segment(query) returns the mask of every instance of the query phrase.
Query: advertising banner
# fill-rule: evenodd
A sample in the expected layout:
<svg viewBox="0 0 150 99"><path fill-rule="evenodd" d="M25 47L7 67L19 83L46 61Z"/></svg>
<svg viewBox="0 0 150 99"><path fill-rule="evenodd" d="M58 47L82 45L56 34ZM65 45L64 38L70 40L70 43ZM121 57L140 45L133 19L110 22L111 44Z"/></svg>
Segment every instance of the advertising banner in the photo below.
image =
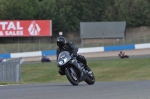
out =
<svg viewBox="0 0 150 99"><path fill-rule="evenodd" d="M5 21L0 21L0 37L25 37L40 36L52 36L52 21L50 20L3 20Z"/></svg>

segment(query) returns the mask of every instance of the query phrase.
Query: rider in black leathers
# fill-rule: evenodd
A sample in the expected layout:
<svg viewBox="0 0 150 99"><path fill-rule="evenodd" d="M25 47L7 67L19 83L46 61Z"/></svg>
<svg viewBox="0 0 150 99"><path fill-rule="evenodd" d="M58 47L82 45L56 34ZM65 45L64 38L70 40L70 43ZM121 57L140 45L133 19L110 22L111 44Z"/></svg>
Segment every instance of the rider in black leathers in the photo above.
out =
<svg viewBox="0 0 150 99"><path fill-rule="evenodd" d="M59 36L57 39L57 47L58 45L57 52L57 60L58 58L59 53L63 52L61 51L67 51L71 53L69 54L73 54L73 57L77 59L77 60L81 62L85 65L85 69L88 67L87 62L84 56L80 55L77 54L78 50L78 49L74 43L72 42L66 42L66 40L63 36ZM65 75L64 74L59 68L59 71L58 71L61 75Z"/></svg>

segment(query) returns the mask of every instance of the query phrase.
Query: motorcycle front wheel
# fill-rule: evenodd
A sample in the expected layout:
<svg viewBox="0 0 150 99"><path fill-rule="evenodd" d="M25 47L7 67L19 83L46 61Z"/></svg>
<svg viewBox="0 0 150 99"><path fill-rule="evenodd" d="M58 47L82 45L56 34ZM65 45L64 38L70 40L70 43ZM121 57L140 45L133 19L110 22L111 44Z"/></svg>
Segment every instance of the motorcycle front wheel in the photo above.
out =
<svg viewBox="0 0 150 99"><path fill-rule="evenodd" d="M77 75L75 71L73 70L75 69L70 70L70 68L67 68L65 71L66 76L69 81L72 85L77 86L79 83Z"/></svg>

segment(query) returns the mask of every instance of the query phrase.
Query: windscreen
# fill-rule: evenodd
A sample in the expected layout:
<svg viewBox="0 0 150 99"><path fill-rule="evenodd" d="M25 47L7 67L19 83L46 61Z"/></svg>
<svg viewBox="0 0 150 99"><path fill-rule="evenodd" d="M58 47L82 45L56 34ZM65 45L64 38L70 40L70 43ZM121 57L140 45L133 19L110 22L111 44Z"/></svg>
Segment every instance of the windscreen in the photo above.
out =
<svg viewBox="0 0 150 99"><path fill-rule="evenodd" d="M69 52L65 51L64 51L60 53L58 57L58 61L59 60L65 57L69 57L70 56Z"/></svg>

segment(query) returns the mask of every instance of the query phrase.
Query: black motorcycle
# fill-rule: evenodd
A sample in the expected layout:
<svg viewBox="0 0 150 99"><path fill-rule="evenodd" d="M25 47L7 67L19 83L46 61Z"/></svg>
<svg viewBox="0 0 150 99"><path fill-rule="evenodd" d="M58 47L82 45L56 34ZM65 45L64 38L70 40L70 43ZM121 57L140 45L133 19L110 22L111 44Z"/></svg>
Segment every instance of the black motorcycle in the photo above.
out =
<svg viewBox="0 0 150 99"><path fill-rule="evenodd" d="M42 57L41 60L42 63L47 62L51 62L51 60L50 59L46 57Z"/></svg>
<svg viewBox="0 0 150 99"><path fill-rule="evenodd" d="M85 81L87 84L92 85L95 83L95 79L94 75L89 67L88 66L87 71L84 67L84 64L80 62L75 58L72 57L69 53L70 52L64 51L60 53L58 57L57 65L62 71L66 76L68 80L69 80L71 84L75 86L79 84L80 82Z"/></svg>
<svg viewBox="0 0 150 99"><path fill-rule="evenodd" d="M129 56L127 55L121 56L119 53L118 55L121 59L124 58L129 58Z"/></svg>

